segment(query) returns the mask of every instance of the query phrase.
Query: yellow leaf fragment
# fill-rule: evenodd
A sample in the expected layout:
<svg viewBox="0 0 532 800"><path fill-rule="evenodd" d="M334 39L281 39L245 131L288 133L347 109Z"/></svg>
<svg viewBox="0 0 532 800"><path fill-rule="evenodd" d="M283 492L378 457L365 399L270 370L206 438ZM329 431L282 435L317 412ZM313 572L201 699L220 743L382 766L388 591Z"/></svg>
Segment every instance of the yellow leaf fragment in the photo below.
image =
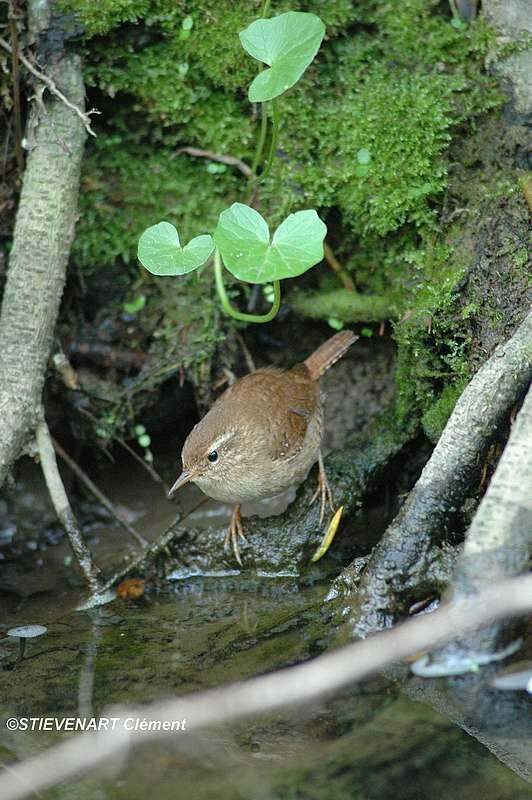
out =
<svg viewBox="0 0 532 800"><path fill-rule="evenodd" d="M311 561L316 562L324 556L328 550L333 540L339 525L343 512L343 506L340 506L332 518L321 542L319 546L312 557Z"/></svg>

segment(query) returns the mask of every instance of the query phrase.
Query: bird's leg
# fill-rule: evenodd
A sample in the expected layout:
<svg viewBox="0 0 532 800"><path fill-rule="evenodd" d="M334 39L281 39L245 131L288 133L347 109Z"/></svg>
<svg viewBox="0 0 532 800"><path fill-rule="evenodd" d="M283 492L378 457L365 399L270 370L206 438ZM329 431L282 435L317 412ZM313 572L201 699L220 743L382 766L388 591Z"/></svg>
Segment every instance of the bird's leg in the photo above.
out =
<svg viewBox="0 0 532 800"><path fill-rule="evenodd" d="M239 537L243 542L247 542L243 532L243 525L240 510L240 504L236 504L233 510L230 525L226 534L224 544L224 548L228 548L230 542L236 559L240 566L243 566L239 549Z"/></svg>
<svg viewBox="0 0 532 800"><path fill-rule="evenodd" d="M328 502L330 509L334 511L332 491L327 478L322 455L320 450L318 454L318 464L319 468L318 477L318 486L311 500L311 505L319 496L320 500L320 515L319 524L322 525L325 512L325 508Z"/></svg>

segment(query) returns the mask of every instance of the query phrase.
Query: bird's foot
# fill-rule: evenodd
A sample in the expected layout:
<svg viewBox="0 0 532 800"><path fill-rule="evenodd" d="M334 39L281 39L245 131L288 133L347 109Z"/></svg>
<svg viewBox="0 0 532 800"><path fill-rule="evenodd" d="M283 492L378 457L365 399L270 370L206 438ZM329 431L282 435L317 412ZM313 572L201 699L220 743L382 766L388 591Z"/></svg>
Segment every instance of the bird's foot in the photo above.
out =
<svg viewBox="0 0 532 800"><path fill-rule="evenodd" d="M240 510L240 504L237 504L234 509L232 515L230 525L226 534L224 542L224 548L227 549L231 543L231 545L236 559L239 565L243 566L240 554L239 545L239 538L245 543L247 542L243 532L243 525Z"/></svg>
<svg viewBox="0 0 532 800"><path fill-rule="evenodd" d="M327 478L322 455L320 450L318 457L318 464L319 468L318 477L318 486L311 500L311 504L315 502L318 497L320 498L320 513L319 524L322 525L325 513L326 504L328 504L331 510L334 510L332 490Z"/></svg>

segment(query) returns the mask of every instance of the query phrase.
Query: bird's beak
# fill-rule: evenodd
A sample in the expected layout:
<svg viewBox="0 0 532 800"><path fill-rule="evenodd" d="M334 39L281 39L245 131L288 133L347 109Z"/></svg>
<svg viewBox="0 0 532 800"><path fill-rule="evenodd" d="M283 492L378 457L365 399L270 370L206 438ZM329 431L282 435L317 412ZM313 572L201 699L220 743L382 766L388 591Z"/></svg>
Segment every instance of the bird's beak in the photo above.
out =
<svg viewBox="0 0 532 800"><path fill-rule="evenodd" d="M183 470L183 471L174 484L171 488L168 494L168 498L171 498L175 493L180 488L184 485L194 479L196 472L189 470Z"/></svg>

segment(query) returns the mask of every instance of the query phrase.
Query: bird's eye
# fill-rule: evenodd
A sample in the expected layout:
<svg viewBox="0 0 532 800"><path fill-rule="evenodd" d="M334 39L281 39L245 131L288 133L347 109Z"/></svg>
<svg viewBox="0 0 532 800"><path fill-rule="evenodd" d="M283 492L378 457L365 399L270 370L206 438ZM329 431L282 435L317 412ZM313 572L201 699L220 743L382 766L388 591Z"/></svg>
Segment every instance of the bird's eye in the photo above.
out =
<svg viewBox="0 0 532 800"><path fill-rule="evenodd" d="M218 459L218 454L216 450L212 450L208 455L208 460L212 463L216 462Z"/></svg>

